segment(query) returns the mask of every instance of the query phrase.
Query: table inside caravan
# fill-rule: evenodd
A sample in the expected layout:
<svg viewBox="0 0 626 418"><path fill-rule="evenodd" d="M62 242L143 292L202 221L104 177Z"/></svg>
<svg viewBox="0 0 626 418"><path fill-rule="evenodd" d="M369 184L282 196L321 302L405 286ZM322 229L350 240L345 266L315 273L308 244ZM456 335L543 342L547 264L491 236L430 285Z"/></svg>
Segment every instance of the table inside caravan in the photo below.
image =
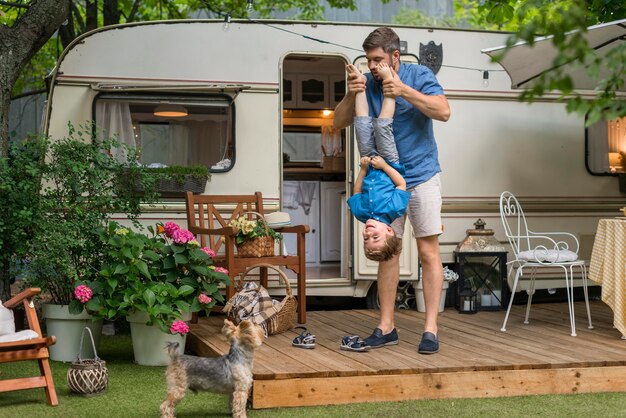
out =
<svg viewBox="0 0 626 418"><path fill-rule="evenodd" d="M602 285L601 299L614 311L614 326L622 333L622 339L626 339L626 218L617 218L613 219L603 219L599 221L593 248L588 278Z"/></svg>

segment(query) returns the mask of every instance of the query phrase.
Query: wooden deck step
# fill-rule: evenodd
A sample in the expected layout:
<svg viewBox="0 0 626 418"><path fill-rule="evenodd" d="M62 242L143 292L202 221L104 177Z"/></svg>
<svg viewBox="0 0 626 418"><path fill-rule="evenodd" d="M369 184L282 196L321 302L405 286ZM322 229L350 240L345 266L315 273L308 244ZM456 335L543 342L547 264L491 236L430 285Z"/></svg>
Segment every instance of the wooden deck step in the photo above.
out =
<svg viewBox="0 0 626 418"><path fill-rule="evenodd" d="M396 324L400 338L399 345L359 353L342 351L338 347L342 336L356 334L366 338L378 324L378 312L369 310L325 311L309 312L306 326L317 338L316 349L308 350L292 347L292 340L299 333L294 330L268 338L255 354L252 408L337 404L360 402L476 397L515 396L533 394L558 394L580 392L626 391L626 342L612 325L613 313L603 302L595 301L591 305L594 329L588 329L584 302L575 303L577 337L570 337L569 314L565 303L536 304L532 306L529 325L522 324L526 306L514 306L505 332L499 331L505 312L480 312L474 315L463 315L450 308L439 315L440 353L424 357L416 352L420 338L425 314L412 311L397 311ZM200 319L199 323L193 326L186 346L200 356L223 355L230 347L220 333L224 317L217 315Z"/></svg>

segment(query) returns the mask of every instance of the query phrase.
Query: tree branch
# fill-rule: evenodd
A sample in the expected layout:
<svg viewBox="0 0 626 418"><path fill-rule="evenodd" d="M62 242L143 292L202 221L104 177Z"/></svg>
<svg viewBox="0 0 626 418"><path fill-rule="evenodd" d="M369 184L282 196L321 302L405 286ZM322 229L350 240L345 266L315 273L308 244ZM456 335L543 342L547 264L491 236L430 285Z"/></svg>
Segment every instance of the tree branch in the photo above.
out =
<svg viewBox="0 0 626 418"><path fill-rule="evenodd" d="M24 8L26 9L30 7L29 5L20 3L10 2L4 1L0 1L0 5L4 5L6 6L20 8Z"/></svg>

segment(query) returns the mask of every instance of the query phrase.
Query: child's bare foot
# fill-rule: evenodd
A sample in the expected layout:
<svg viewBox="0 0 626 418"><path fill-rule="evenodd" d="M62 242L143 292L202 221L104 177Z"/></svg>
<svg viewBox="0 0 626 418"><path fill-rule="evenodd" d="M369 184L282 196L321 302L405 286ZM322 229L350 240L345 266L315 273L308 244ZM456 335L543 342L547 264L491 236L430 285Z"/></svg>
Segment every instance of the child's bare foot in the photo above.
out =
<svg viewBox="0 0 626 418"><path fill-rule="evenodd" d="M376 71L379 77L383 80L385 80L391 78L392 76L391 68L385 63L381 61L376 68Z"/></svg>
<svg viewBox="0 0 626 418"><path fill-rule="evenodd" d="M365 75L360 72L353 64L347 64L346 69L350 78L361 79L365 82L366 78Z"/></svg>

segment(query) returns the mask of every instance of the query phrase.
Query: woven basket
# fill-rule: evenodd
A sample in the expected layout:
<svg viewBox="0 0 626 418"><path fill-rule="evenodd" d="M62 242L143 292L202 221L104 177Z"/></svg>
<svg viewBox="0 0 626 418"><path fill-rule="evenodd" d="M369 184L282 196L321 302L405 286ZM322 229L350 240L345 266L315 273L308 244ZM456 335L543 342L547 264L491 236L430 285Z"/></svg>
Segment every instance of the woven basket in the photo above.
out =
<svg viewBox="0 0 626 418"><path fill-rule="evenodd" d="M208 180L208 176L202 177L199 178L191 175L186 175L181 181L175 178L161 179L158 180L155 185L155 191L162 193L183 193L190 191L195 194L203 193L205 189Z"/></svg>
<svg viewBox="0 0 626 418"><path fill-rule="evenodd" d="M286 295L278 306L278 312L267 320L268 335L273 335L281 333L293 328L296 322L297 304L297 300L292 291L288 278L284 272L277 267L266 263L259 263L251 266L241 274L240 280L237 284L241 286L247 274L255 268L264 267L271 269L277 272L285 287ZM239 291L240 287L236 290Z"/></svg>
<svg viewBox="0 0 626 418"><path fill-rule="evenodd" d="M108 383L108 370L106 367L106 362L100 359L97 354L91 330L85 326L81 335L79 351L76 361L72 362L67 372L67 380L70 390L74 393L85 396L91 396L101 394L106 390ZM94 359L81 359L82 354L83 340L86 329L89 333L95 357Z"/></svg>
<svg viewBox="0 0 626 418"><path fill-rule="evenodd" d="M274 256L274 238L268 235L261 237L256 237L246 240L240 244L236 244L237 252L237 257L250 258L254 258ZM266 232L269 233L267 223L263 215L257 212L245 212L248 213L252 213L258 216L263 222Z"/></svg>

